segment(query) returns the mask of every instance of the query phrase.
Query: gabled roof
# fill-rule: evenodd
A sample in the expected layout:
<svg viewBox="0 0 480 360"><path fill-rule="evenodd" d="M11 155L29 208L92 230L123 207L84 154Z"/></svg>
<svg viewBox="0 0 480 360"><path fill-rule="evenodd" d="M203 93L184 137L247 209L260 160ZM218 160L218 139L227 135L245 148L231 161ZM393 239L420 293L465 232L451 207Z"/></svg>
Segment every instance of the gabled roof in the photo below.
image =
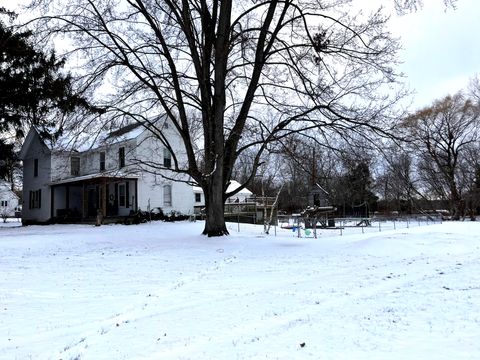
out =
<svg viewBox="0 0 480 360"><path fill-rule="evenodd" d="M241 184L235 180L231 180L230 183L230 184L227 189L227 193L229 193L235 190L239 187L241 186ZM240 191L236 194L246 195L249 196L254 194L251 191L246 188L245 188ZM203 193L203 192L202 188L198 186L194 186L193 188L194 192L199 193Z"/></svg>
<svg viewBox="0 0 480 360"><path fill-rule="evenodd" d="M75 127L65 132L65 135L61 136L53 142L42 140L39 134L33 126L24 141L20 157L25 156L32 141L35 136L51 151L75 151L82 152L125 141L131 140L137 138L145 131L147 131L148 124L144 122L134 122L113 130L102 127L93 127L89 130L82 127ZM165 123L167 119L166 115L162 115L152 122L155 123L159 121Z"/></svg>
<svg viewBox="0 0 480 360"><path fill-rule="evenodd" d="M114 138L118 138L124 136L131 138L137 137L139 135L145 130L145 123L143 122L136 122L138 123L133 123L120 128L109 133L106 137L106 139Z"/></svg>
<svg viewBox="0 0 480 360"><path fill-rule="evenodd" d="M72 151L81 152L111 144L136 138L146 129L141 123L134 123L112 131L101 131L94 134L82 133L65 135L60 137L54 142L47 142L42 139L35 127L31 127L24 141L19 155L22 160L25 157L32 142L36 137L49 151Z"/></svg>
<svg viewBox="0 0 480 360"><path fill-rule="evenodd" d="M75 150L82 152L103 147L109 145L134 139L141 135L146 130L143 123L133 123L114 130L101 129L94 131L90 134L86 132L77 134L70 134L57 141L56 148L59 150Z"/></svg>
<svg viewBox="0 0 480 360"><path fill-rule="evenodd" d="M25 159L27 153L34 139L37 138L40 143L47 149L50 149L42 139L39 134L35 128L36 127L31 127L25 139L19 154L20 159Z"/></svg>
<svg viewBox="0 0 480 360"><path fill-rule="evenodd" d="M16 199L20 199L19 198L11 189L11 184L3 180L0 180L0 193L2 193L7 192L11 194L9 195L13 195Z"/></svg>
<svg viewBox="0 0 480 360"><path fill-rule="evenodd" d="M226 192L228 193L233 191L240 187L241 185L240 183L235 180L231 180ZM253 193L249 190L246 188L243 189L236 194L239 195L237 194L247 195L253 195Z"/></svg>

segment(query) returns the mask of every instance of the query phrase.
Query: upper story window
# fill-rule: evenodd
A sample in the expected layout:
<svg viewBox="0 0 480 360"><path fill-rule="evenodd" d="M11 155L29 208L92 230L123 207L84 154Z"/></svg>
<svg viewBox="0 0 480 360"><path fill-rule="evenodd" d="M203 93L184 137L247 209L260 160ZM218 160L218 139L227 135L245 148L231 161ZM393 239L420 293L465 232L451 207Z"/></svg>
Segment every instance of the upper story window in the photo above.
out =
<svg viewBox="0 0 480 360"><path fill-rule="evenodd" d="M105 152L100 152L100 156L99 165L100 171L104 171L105 169Z"/></svg>
<svg viewBox="0 0 480 360"><path fill-rule="evenodd" d="M75 156L70 158L71 162L71 175L76 176L78 176L80 173L80 158Z"/></svg>
<svg viewBox="0 0 480 360"><path fill-rule="evenodd" d="M38 176L38 159L34 159L34 163L33 176L36 177Z"/></svg>
<svg viewBox="0 0 480 360"><path fill-rule="evenodd" d="M195 193L195 202L199 203L200 201L201 203L201 193Z"/></svg>
<svg viewBox="0 0 480 360"><path fill-rule="evenodd" d="M8 201L6 200L2 200L0 206L3 207L7 207L8 205Z"/></svg>
<svg viewBox="0 0 480 360"><path fill-rule="evenodd" d="M118 152L119 162L119 168L121 168L125 167L125 147L120 147Z"/></svg>
<svg viewBox="0 0 480 360"><path fill-rule="evenodd" d="M172 164L172 156L169 150L165 148L164 147L163 156L163 164L165 168L170 168Z"/></svg>

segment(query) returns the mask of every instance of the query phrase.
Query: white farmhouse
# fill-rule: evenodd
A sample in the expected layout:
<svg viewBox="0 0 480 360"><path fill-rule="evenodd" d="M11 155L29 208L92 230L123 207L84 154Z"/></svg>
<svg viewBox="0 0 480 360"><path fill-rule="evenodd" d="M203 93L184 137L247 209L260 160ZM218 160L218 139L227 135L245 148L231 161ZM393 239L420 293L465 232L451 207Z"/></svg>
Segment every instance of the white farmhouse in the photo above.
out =
<svg viewBox="0 0 480 360"><path fill-rule="evenodd" d="M60 221L76 221L94 219L100 212L105 219L128 215L134 210L161 207L165 213L176 211L186 214L193 214L194 196L192 186L185 182L190 179L184 175L179 176L168 169L172 166L172 155L142 124L135 123L104 135L100 140L96 140L94 145L85 143L81 149L67 151L46 145L34 128L29 131L20 154L23 164L23 209L22 220L24 224ZM184 147L177 132L164 121L162 132L167 137L179 162L186 160ZM155 161L160 168L151 167L150 161Z"/></svg>
<svg viewBox="0 0 480 360"><path fill-rule="evenodd" d="M19 203L19 199L17 195L11 190L11 184L4 181L0 180L0 217L11 217L15 216L15 212L18 208Z"/></svg>

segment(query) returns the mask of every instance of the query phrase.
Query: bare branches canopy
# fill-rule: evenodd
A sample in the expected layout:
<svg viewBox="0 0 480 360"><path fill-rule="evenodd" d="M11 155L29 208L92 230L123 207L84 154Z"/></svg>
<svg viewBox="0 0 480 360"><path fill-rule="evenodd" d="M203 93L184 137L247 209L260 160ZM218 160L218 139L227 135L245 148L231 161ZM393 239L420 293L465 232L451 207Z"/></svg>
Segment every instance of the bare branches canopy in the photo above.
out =
<svg viewBox="0 0 480 360"><path fill-rule="evenodd" d="M226 192L237 158L244 152L252 153L250 181L261 164L262 153L274 142L296 132L314 129L327 137L330 132L341 133L370 131L386 135L391 125L387 109L399 98L392 88L396 78L394 69L397 44L383 28L387 20L381 12L353 15L347 1L282 0L249 1L217 0L75 0L36 0L33 5L42 10L43 16L35 21L47 36L68 33L73 44L72 51L79 54L77 59L82 59L83 86L97 86L96 106L108 108L112 114L150 123L152 130L169 149L169 141L153 121L165 113L182 138L186 162L173 153L173 162L176 170L187 174L203 188L206 200L207 218L205 233L212 236L227 233L223 218L223 202L227 196Z"/></svg>
<svg viewBox="0 0 480 360"><path fill-rule="evenodd" d="M405 123L406 127L416 151L420 156L419 173L427 188L437 197L450 200L453 218L457 220L465 214L465 196L469 185L473 184L476 174L473 160L467 155L477 152L480 132L479 122L480 116L480 108L478 103L460 92L452 96L448 96L417 112L408 118ZM467 176L467 172L471 172L471 176Z"/></svg>

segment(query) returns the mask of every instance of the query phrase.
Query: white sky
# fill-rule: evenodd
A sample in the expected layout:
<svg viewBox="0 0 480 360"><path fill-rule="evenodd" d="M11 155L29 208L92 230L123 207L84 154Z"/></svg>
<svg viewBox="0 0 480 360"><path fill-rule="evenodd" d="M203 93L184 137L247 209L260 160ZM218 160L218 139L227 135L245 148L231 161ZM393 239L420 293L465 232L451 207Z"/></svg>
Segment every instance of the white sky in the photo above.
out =
<svg viewBox="0 0 480 360"><path fill-rule="evenodd" d="M423 0L423 8L411 14L399 16L392 11L392 17L390 23L390 29L395 36L400 37L403 50L399 54L402 64L399 69L406 77L405 81L416 94L413 101L414 108L427 106L434 100L467 88L470 78L480 71L480 46L478 39L480 32L480 0L457 0L456 9L446 9L443 0ZM356 2L356 6L372 8L382 5L392 8L393 0L365 0ZM0 0L0 5L9 8L14 8L17 4L30 2L27 0L17 0L13 2L9 0Z"/></svg>
<svg viewBox="0 0 480 360"><path fill-rule="evenodd" d="M456 10L446 9L442 0L424 0L424 8L414 13L402 16L393 16L391 20L391 30L396 36L400 36L403 49L399 55L403 63L399 69L407 76L406 81L416 92L414 103L415 108L428 105L434 100L468 87L469 79L477 73L480 73L480 45L478 39L480 32L480 0L459 0L456 4Z"/></svg>

